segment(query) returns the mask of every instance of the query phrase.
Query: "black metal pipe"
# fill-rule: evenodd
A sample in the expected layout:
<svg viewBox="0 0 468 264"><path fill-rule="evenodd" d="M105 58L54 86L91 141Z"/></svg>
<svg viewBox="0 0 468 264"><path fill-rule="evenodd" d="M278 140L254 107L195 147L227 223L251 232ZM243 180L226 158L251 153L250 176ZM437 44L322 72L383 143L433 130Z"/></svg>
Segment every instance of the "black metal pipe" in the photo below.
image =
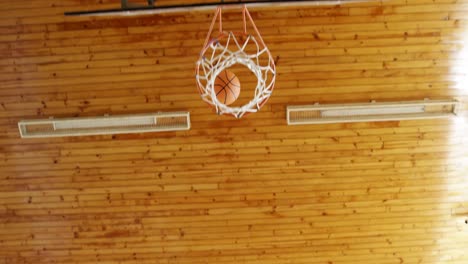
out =
<svg viewBox="0 0 468 264"><path fill-rule="evenodd" d="M84 11L66 12L64 16L92 16L115 15L130 15L149 14L164 13L201 10L204 10L216 7L216 6L231 7L242 5L255 6L267 6L290 5L317 5L327 3L356 2L352 0L337 1L331 0L278 0L240 1L234 2L227 2L221 1L205 3L200 3L176 5L152 6L144 6L115 9L100 10Z"/></svg>

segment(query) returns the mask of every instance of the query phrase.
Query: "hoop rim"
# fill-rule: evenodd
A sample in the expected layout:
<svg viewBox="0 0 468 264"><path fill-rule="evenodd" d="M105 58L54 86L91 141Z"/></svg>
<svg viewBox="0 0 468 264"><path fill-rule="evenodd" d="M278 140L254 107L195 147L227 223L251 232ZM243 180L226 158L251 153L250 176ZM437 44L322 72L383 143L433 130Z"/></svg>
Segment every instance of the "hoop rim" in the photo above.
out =
<svg viewBox="0 0 468 264"><path fill-rule="evenodd" d="M224 31L222 25L222 8L218 7L215 13L206 38L196 63L196 80L198 91L204 101L216 110L218 114L232 115L238 118L250 113L258 112L270 98L276 83L276 63L253 20L245 4L242 11L243 17L243 32L235 31ZM218 74L224 70L231 68L234 64L240 64L248 68L258 79L253 99L241 106L232 107L225 104L218 100L214 91L214 82L216 77L214 73ZM256 52L253 53L245 51L246 46L252 42L256 47ZM219 18L219 30L217 37L211 37L215 25ZM251 34L247 32L247 20L250 21L256 34ZM259 58L267 56L268 60L267 65L263 60L261 64ZM237 48L230 50L231 38ZM210 57L205 56L210 47L213 51ZM246 37L246 40L237 41L241 37ZM221 53L214 55L221 50ZM225 43L221 43L225 39Z"/></svg>
<svg viewBox="0 0 468 264"><path fill-rule="evenodd" d="M202 86L198 78L201 74L201 63L206 57L204 56L210 47L215 43L221 40L227 39L231 36L235 37L244 36L252 36L257 46L260 44L253 35L245 32L224 31L219 35L209 40L207 44L200 53L199 59L196 64L197 87L199 94L203 96L208 89L207 88L212 81L208 79L206 80L207 84ZM204 101L213 108L225 115L232 115L239 118L253 112L251 111L246 111L240 116L227 112L218 109L219 106L229 109L242 109L243 107L251 105L251 109L257 108L257 111L266 104L270 96L269 96L258 102L254 100L262 97L260 95L256 95L252 100L241 106L231 107L224 104L217 100L217 97L210 94L211 103L205 100ZM261 50L264 50L268 57L268 66L270 67L270 71L272 75L272 80L263 88L270 87L266 89L271 93L274 89L276 80L276 67L274 59L267 46L262 46ZM246 67L256 75L258 79L257 87L261 84L261 80L255 72L255 68L250 68L247 63L236 62L228 66L217 70L220 72L227 69L236 64L242 65ZM258 70L261 66L253 62L257 67ZM211 88L209 88L209 92L211 92Z"/></svg>

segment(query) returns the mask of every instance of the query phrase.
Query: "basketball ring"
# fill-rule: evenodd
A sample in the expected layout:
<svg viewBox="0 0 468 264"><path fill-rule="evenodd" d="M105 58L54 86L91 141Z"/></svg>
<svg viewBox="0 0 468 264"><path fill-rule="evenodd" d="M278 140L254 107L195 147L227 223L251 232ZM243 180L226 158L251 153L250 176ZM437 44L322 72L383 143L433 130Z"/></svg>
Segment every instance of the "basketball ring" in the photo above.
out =
<svg viewBox="0 0 468 264"><path fill-rule="evenodd" d="M242 118L245 114L257 112L264 105L271 95L274 88L276 75L276 69L274 60L269 50L265 44L250 14L245 5L243 8L243 22L244 28L243 32L225 32L222 28L222 12L221 7L217 8L201 53L199 59L196 64L196 78L198 90L203 100L215 108L218 114L232 115L237 118ZM223 71L231 67L236 64L240 64L248 68L257 77L257 82L253 99L244 105L239 107L231 107L220 101L217 97L214 86L216 78ZM210 38L214 27L219 17L219 36L210 40ZM251 23L256 34L256 37L247 32L247 17ZM248 49L254 50L256 51L248 51Z"/></svg>

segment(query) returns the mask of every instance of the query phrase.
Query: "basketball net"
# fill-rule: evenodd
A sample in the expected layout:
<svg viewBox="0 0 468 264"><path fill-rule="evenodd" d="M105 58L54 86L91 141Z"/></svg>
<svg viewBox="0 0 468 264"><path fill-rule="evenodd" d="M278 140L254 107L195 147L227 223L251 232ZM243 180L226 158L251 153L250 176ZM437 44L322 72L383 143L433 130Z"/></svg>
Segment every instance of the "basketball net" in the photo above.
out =
<svg viewBox="0 0 468 264"><path fill-rule="evenodd" d="M274 88L276 76L276 69L274 60L269 50L265 44L246 6L244 6L242 11L243 15L243 32L223 31L222 22L222 11L221 6L217 8L201 53L199 59L196 64L196 78L198 90L203 100L210 105L213 106L218 114L232 115L237 118L242 118L245 114L258 112L270 97ZM239 107L231 107L224 104L217 98L214 86L216 78L221 72L231 67L236 64L244 65L257 77L257 83L253 99L244 105ZM219 35L215 38L211 38L214 27L219 18ZM247 32L247 19L252 25L256 36L252 35Z"/></svg>

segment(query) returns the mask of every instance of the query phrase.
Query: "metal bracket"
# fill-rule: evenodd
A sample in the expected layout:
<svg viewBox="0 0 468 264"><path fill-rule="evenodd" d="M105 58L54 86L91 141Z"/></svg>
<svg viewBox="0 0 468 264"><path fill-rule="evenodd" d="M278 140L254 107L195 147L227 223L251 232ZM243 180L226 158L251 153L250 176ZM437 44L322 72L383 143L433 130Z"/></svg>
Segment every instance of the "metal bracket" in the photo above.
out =
<svg viewBox="0 0 468 264"><path fill-rule="evenodd" d="M121 8L124 10L136 8L146 7L145 6L138 4L134 3L130 3L129 0L121 0ZM149 7L153 7L155 4L156 0L147 0L148 6Z"/></svg>

